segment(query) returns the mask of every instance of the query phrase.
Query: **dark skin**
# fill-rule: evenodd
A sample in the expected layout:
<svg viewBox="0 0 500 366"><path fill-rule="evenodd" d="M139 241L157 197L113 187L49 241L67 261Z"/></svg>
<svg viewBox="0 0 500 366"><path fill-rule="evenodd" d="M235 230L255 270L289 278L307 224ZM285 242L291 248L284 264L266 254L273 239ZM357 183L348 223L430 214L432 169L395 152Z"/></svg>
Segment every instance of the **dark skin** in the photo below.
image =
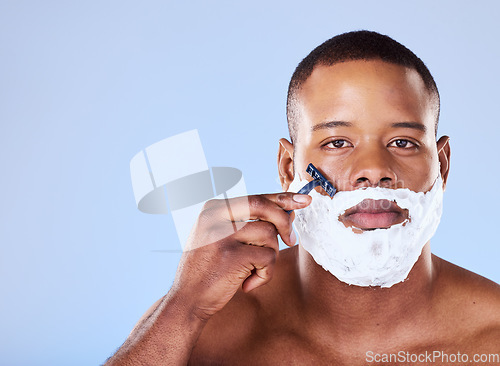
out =
<svg viewBox="0 0 500 366"><path fill-rule="evenodd" d="M468 353L471 365L474 353L500 353L500 286L486 279L432 255L428 242L407 280L388 288L348 286L321 268L290 234L294 213L289 216L284 210L303 208L310 203L310 196L281 193L230 200L231 215L225 201L212 201L205 206L189 243L191 250L184 253L172 289L145 314L120 350L109 360L108 365L176 364L239 365L271 364L324 365L367 365L366 353L429 352ZM284 192L295 176L306 179L305 168L310 161L340 190L353 190L364 186L403 187L420 192L428 192L440 172L445 186L448 177L450 153L448 136L435 141L433 99L414 70L376 60L370 61L352 61L334 65L316 67L299 92L300 123L295 143L281 139L277 165ZM278 252L278 234L291 248ZM247 219L260 220L244 224ZM239 225L234 232L233 220Z"/></svg>

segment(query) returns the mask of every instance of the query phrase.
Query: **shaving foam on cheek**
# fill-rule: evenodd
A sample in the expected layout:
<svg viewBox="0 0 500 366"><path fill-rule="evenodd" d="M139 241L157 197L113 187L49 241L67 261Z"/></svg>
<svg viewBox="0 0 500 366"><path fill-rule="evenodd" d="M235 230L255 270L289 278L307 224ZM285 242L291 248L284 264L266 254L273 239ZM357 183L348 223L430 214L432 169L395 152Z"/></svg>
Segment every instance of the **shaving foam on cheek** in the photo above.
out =
<svg viewBox="0 0 500 366"><path fill-rule="evenodd" d="M310 193L312 201L308 207L296 211L295 227L299 235L300 244L310 253L316 262L340 280L350 285L390 287L405 280L419 257L424 246L434 234L440 221L443 197L442 180L440 175L429 192L414 192L407 189L365 188L349 191L337 192L332 199L313 190ZM378 229L360 232L356 232L350 227L346 227L338 218L347 210L366 199L394 201L401 209L408 209L409 220L386 229ZM287 191L296 192L308 181L301 181L296 177Z"/></svg>

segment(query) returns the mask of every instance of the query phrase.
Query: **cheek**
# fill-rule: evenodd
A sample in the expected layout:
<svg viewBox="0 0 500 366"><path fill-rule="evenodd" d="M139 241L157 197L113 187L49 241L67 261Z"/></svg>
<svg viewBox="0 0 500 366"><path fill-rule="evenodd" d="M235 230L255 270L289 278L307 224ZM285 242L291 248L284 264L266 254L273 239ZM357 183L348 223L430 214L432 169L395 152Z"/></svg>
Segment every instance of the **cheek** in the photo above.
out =
<svg viewBox="0 0 500 366"><path fill-rule="evenodd" d="M300 146L294 148L294 169L295 179L304 180L311 180L311 176L306 172L307 166L311 163L335 186L338 179L338 172L344 171L337 161L327 157L320 151L304 148ZM327 195L323 189L318 187L314 190L323 195Z"/></svg>
<svg viewBox="0 0 500 366"><path fill-rule="evenodd" d="M426 181L422 182L423 186L421 190L421 191L425 191L430 190L435 181L440 174L440 165L439 160L436 153L436 155L429 158L427 166L423 170L424 173L421 173L424 178L425 176L425 180Z"/></svg>
<svg viewBox="0 0 500 366"><path fill-rule="evenodd" d="M323 173L325 173L323 166L325 166L324 161L324 156L320 153L309 147L304 147L305 144L300 144L297 146L295 146L294 153L294 172L296 176L299 175L300 179L310 180L311 179L310 175L306 173L307 166L311 163L318 168Z"/></svg>
<svg viewBox="0 0 500 366"><path fill-rule="evenodd" d="M311 163L315 165L322 174L326 177L328 181L332 183L337 190L350 190L349 179L349 171L352 169L348 159L344 159L336 157L329 156L326 154L312 152L308 155L306 159L304 159L305 163L301 172L305 175L306 179L310 179L310 177L306 172L307 164ZM321 194L327 196L326 192L320 188L316 188L316 191Z"/></svg>
<svg viewBox="0 0 500 366"><path fill-rule="evenodd" d="M295 178L297 178L297 174L301 180L306 178L306 170L308 163L308 159L307 155L305 155L303 150L299 148L295 147L294 151L293 160L293 165Z"/></svg>
<svg viewBox="0 0 500 366"><path fill-rule="evenodd" d="M398 188L408 188L413 191L418 192L425 192L431 189L439 173L439 162L436 156L430 154L426 156L419 156L412 159L401 159L394 167L398 180Z"/></svg>

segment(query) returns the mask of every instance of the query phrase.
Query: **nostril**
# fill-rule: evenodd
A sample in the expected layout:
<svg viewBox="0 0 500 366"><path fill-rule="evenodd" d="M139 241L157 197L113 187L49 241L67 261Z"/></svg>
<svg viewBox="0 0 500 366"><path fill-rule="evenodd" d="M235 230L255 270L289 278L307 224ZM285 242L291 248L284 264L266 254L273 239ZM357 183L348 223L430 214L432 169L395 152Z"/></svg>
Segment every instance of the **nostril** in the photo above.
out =
<svg viewBox="0 0 500 366"><path fill-rule="evenodd" d="M361 177L357 179L356 180L356 185L361 185L365 184L366 186L367 182L369 186L376 186L386 188L391 187L393 179L389 177L385 177L378 179L380 180L375 180L371 181L369 178L365 177Z"/></svg>
<svg viewBox="0 0 500 366"><path fill-rule="evenodd" d="M384 187L386 188L391 186L392 179L388 177L383 177L385 178L380 179L380 183L379 185L380 187Z"/></svg>

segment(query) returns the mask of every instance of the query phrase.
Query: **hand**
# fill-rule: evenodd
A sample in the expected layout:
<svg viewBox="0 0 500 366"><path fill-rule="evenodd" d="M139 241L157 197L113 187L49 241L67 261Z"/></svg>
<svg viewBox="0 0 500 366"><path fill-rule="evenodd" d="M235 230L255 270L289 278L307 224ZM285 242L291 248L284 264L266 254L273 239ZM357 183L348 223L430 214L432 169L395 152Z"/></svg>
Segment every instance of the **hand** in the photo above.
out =
<svg viewBox="0 0 500 366"><path fill-rule="evenodd" d="M182 303L191 308L199 318L205 321L227 304L241 286L243 291L248 292L270 281L279 251L278 234L286 245L294 246L296 239L291 226L295 216L293 212L289 215L284 211L303 208L310 204L311 196L292 193L278 193L208 201L199 216L186 245L170 294L181 299Z"/></svg>

